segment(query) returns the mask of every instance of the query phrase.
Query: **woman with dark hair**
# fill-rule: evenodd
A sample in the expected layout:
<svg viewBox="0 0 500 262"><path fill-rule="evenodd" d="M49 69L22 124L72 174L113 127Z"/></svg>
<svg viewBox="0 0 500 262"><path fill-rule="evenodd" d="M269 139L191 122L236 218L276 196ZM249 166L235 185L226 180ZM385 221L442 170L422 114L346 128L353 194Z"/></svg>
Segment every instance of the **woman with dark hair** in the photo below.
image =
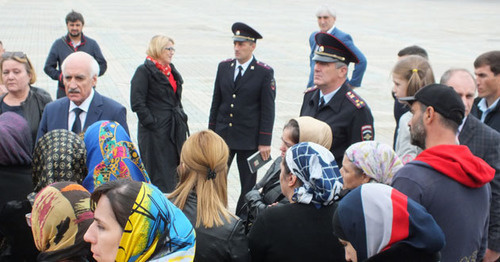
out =
<svg viewBox="0 0 500 262"><path fill-rule="evenodd" d="M396 261L419 262L429 262L440 261L439 251L444 247L445 241L444 234L431 215L422 206L395 189L387 185L375 183L361 185L349 193L340 201L333 217L334 232L338 237L345 249L345 257L347 261L369 261L373 262L378 261L385 262Z"/></svg>
<svg viewBox="0 0 500 262"><path fill-rule="evenodd" d="M227 178L229 149L223 139L212 130L206 130L194 134L187 139L183 146L181 153L181 163L178 169L180 182L176 188L169 197L175 205L179 207L189 219L196 230L197 242L196 248L195 261L201 262L206 261L250 261L248 249L248 244L242 221L228 211L227 188Z"/></svg>
<svg viewBox="0 0 500 262"><path fill-rule="evenodd" d="M90 245L83 240L83 236L92 222L93 215L90 209L90 193L80 185L73 182L56 182L42 189L36 196L31 214L27 219L31 226L34 241L38 250L41 252L37 257L37 261L63 261L86 262L92 257L90 250Z"/></svg>
<svg viewBox="0 0 500 262"><path fill-rule="evenodd" d="M173 39L163 35L157 35L152 38L149 45L145 62L138 67L131 81L131 91L130 95L132 111L136 112L138 117L138 143L142 159L154 185L164 192L171 192L177 184L177 178L176 169L179 164L179 159L182 145L186 139L188 133L187 116L184 111L181 101L183 79L171 62L175 51Z"/></svg>
<svg viewBox="0 0 500 262"><path fill-rule="evenodd" d="M253 189L246 194L245 198L248 210L246 219L247 229L249 228L261 212L262 212L270 205L277 202L284 204L288 203L288 199L284 197L281 191L279 177L281 171L280 166L287 149L300 142L314 142L328 149L331 147L332 139L332 132L330 126L324 122L308 116L297 117L299 118L290 119L283 129L281 149L281 155L275 160L261 180L255 185Z"/></svg>
<svg viewBox="0 0 500 262"><path fill-rule="evenodd" d="M52 99L48 92L39 88L30 86L36 82L36 73L30 61L24 52L6 52L2 54L0 65L0 71L2 75L0 84L4 85L9 92L0 96L0 114L7 112L14 112L24 117L28 122L32 136L33 144L35 144L36 135L41 118L45 105L52 101Z"/></svg>
<svg viewBox="0 0 500 262"><path fill-rule="evenodd" d="M249 233L249 243L252 261L344 261L344 252L336 236L333 234L332 219L335 208L334 199L342 188L342 179L336 162L331 152L327 149L317 144L310 142L303 142L290 147L287 151L281 165L280 183L283 194L288 198L290 204L276 206L266 209L256 220Z"/></svg>
<svg viewBox="0 0 500 262"><path fill-rule="evenodd" d="M137 151L135 146L125 130L119 123L112 121L99 121L89 126L84 135L84 140L87 150L87 161L88 173L83 182L84 187L91 192L100 185L112 180L121 179L150 182L148 174Z"/></svg>
<svg viewBox="0 0 500 262"><path fill-rule="evenodd" d="M122 179L108 182L95 189L91 196L91 208L94 213L94 221L84 236L85 241L90 243L94 259L100 262L116 261L120 262L129 261L192 261L194 257L195 241L195 234L190 222L181 211L167 199L159 189L148 183Z"/></svg>

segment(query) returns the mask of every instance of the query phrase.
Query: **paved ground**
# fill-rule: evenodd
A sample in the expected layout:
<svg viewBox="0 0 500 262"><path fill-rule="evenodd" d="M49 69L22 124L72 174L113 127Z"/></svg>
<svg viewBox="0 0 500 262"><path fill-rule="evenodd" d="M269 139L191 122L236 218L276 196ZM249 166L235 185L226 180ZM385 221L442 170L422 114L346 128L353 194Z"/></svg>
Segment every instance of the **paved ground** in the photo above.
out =
<svg viewBox="0 0 500 262"><path fill-rule="evenodd" d="M108 71L98 81L98 91L117 100L128 108L128 119L132 137L136 139L137 117L130 111L129 98L129 82L136 67L144 61L146 48L151 37L156 34L167 34L175 39L177 51L173 61L185 79L183 103L189 118L189 124L192 132L206 129L214 79L218 62L233 55L230 26L233 22L241 21L249 24L260 32L265 38L258 43L255 56L274 67L277 84L276 113L272 156L278 156L281 130L287 120L298 115L308 74L308 37L317 26L314 14L317 7L325 2L316 0L256 0L252 1L232 0L203 1L197 0L145 0L141 1L117 0L97 1L43 0L0 0L0 39L8 51L25 51L34 64L38 77L36 86L47 89L55 98L56 82L48 78L43 71L43 66L51 44L66 31L64 17L72 8L82 13L86 21L84 32L98 41L108 62ZM392 113L391 83L390 72L395 62L398 50L408 45L419 44L428 50L435 75L439 78L444 71L451 67L463 67L472 70L472 62L480 53L500 48L500 17L498 13L500 2L493 0L464 1L456 0L396 0L374 1L353 0L349 1L329 1L337 10L337 26L352 35L356 44L368 58L368 67L363 82L363 87L356 91L369 103L375 118L376 140L391 144L394 124ZM239 193L239 183L235 166L229 175L229 192L230 208L234 209Z"/></svg>

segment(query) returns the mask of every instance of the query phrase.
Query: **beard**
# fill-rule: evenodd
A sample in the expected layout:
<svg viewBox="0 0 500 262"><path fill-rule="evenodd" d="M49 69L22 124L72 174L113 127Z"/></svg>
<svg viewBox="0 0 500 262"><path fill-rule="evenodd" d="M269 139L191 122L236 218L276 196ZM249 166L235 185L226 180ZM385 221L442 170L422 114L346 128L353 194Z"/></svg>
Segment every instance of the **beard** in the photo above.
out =
<svg viewBox="0 0 500 262"><path fill-rule="evenodd" d="M74 33L70 31L69 33L71 37L79 37L81 34L81 32L78 32Z"/></svg>
<svg viewBox="0 0 500 262"><path fill-rule="evenodd" d="M426 130L425 129L423 125L423 121L422 117L421 117L418 122L410 127L411 143L411 144L419 147L423 149L425 149Z"/></svg>

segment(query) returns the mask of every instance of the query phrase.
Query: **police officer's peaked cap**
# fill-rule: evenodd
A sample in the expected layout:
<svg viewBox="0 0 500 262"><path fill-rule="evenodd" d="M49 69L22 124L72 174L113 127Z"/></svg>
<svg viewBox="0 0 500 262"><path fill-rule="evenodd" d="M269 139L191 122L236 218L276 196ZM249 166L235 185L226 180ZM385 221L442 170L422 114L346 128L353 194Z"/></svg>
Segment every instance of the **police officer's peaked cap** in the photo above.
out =
<svg viewBox="0 0 500 262"><path fill-rule="evenodd" d="M243 41L247 41L256 42L257 39L262 39L262 36L255 30L249 26L245 24L240 22L237 22L232 25L232 31L234 35L233 38L234 41L238 41L242 42Z"/></svg>
<svg viewBox="0 0 500 262"><path fill-rule="evenodd" d="M314 61L327 62L343 62L348 65L351 62L355 63L359 63L359 59L357 57L344 43L334 36L330 34L320 32L315 35L315 40L318 47L313 58Z"/></svg>

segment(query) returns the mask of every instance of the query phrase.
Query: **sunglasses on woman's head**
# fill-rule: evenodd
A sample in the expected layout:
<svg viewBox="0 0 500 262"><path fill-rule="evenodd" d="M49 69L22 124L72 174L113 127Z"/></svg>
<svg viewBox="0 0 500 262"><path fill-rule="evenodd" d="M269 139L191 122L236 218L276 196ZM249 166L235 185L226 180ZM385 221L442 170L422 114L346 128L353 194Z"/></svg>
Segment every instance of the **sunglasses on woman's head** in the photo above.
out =
<svg viewBox="0 0 500 262"><path fill-rule="evenodd" d="M16 57L21 59L26 58L26 54L23 52L17 51L15 52L5 52L2 54L2 58L5 59L13 57Z"/></svg>

